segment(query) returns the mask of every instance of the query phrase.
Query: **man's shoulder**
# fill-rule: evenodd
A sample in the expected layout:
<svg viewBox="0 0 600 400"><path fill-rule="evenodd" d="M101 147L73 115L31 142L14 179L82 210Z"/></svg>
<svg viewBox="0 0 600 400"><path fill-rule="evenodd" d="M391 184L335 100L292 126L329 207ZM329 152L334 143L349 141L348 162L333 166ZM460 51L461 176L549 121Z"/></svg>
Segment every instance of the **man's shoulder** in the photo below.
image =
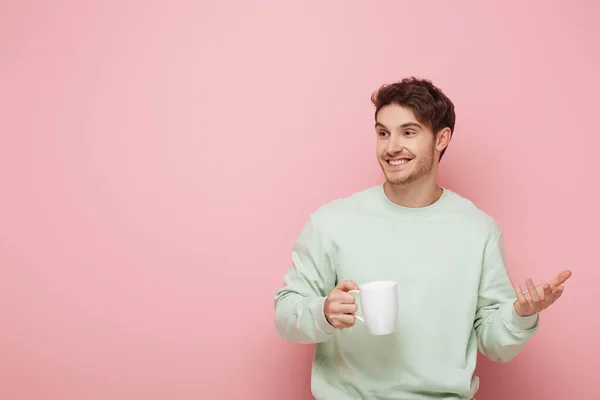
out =
<svg viewBox="0 0 600 400"><path fill-rule="evenodd" d="M463 218L465 222L478 226L492 233L499 233L501 229L496 219L478 205L472 200L451 190L446 189L451 200L450 210Z"/></svg>
<svg viewBox="0 0 600 400"><path fill-rule="evenodd" d="M320 218L326 218L357 213L368 209L373 206L377 199L377 191L380 186L372 186L367 188L354 192L346 196L340 197L323 204L311 213L313 217Z"/></svg>

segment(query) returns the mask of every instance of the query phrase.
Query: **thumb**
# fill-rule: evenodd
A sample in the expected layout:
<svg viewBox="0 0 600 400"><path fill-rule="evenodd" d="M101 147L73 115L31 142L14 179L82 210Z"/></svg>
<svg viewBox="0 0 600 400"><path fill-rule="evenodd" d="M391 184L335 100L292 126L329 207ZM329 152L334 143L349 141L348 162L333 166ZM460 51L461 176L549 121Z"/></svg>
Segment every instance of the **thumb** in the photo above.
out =
<svg viewBox="0 0 600 400"><path fill-rule="evenodd" d="M560 273L551 283L552 290L564 283L571 277L572 273L570 270L565 270Z"/></svg>
<svg viewBox="0 0 600 400"><path fill-rule="evenodd" d="M350 280L344 280L342 281L341 281L337 284L336 289L348 292L350 290L358 290L359 288L357 284L354 281Z"/></svg>

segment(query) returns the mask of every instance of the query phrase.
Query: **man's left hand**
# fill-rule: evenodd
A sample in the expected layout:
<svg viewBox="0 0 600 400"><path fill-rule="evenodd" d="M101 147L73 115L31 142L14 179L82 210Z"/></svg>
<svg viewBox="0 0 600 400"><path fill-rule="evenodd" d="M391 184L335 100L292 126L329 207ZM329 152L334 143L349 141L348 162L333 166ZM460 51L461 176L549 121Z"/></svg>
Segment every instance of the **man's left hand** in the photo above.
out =
<svg viewBox="0 0 600 400"><path fill-rule="evenodd" d="M567 270L560 273L552 282L536 285L535 286L531 278L526 281L527 292L523 292L522 288L517 283L514 288L517 299L514 304L515 313L523 317L533 315L544 310L554 303L563 294L564 288L564 283L573 275L571 271Z"/></svg>

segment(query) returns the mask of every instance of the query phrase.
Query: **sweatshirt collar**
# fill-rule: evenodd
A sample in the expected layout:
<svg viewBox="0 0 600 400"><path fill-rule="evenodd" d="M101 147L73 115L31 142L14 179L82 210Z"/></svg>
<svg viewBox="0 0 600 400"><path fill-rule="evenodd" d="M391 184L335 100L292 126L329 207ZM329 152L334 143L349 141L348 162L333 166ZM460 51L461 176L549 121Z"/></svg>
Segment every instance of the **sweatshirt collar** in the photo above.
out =
<svg viewBox="0 0 600 400"><path fill-rule="evenodd" d="M377 193L383 205L390 211L396 215L407 217L425 217L439 212L447 202L450 194L446 188L442 187L442 194L439 199L430 205L423 207L407 207L399 205L391 201L387 196L384 190L384 185L380 184L377 188Z"/></svg>

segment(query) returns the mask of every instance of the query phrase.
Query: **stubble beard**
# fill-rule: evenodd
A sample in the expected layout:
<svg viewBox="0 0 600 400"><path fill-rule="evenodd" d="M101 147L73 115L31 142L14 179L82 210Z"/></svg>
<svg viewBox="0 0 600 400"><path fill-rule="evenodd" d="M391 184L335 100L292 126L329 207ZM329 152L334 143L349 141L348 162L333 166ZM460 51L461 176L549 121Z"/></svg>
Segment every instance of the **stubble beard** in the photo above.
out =
<svg viewBox="0 0 600 400"><path fill-rule="evenodd" d="M384 173L387 182L393 185L406 185L416 181L432 171L434 160L434 146L432 146L428 155L414 158L411 162L416 162L416 164L412 166L410 171L408 174L404 171L390 172L385 168L388 164L385 160L380 160L380 164Z"/></svg>

